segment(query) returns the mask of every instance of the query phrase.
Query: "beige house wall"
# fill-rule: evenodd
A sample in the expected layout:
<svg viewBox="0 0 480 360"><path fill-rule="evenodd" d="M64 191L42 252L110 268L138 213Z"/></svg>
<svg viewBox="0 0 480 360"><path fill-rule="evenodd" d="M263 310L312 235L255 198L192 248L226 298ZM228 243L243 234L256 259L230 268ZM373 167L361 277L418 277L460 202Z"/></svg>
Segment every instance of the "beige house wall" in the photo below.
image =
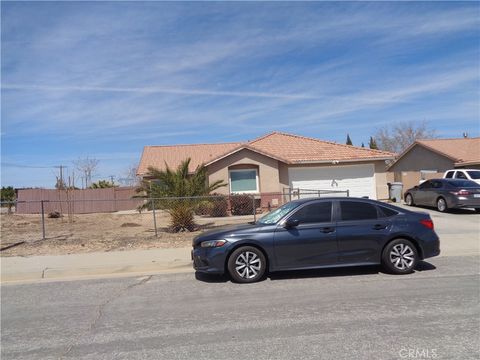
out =
<svg viewBox="0 0 480 360"><path fill-rule="evenodd" d="M208 166L208 179L210 184L218 180L222 180L228 184L229 178L229 169L237 169L242 168L255 167L258 169L259 185L260 192L264 193L269 192L279 192L282 190L279 179L279 162L276 160L244 148L238 152L219 160L216 162ZM216 192L222 194L229 194L230 190L229 185L218 189Z"/></svg>
<svg viewBox="0 0 480 360"><path fill-rule="evenodd" d="M257 168L258 170L260 192L265 193L282 192L284 187L289 187L288 169L292 167L331 167L333 163L317 164L303 164L289 165L247 149L243 149L208 166L208 179L210 184L218 180L222 180L227 183L229 179L229 169L250 168ZM385 161L381 160L371 162L374 166L377 199L388 199L387 173ZM224 194L229 194L230 190L229 185L216 190L217 193ZM348 165L361 165L369 162L341 162L337 166Z"/></svg>
<svg viewBox="0 0 480 360"><path fill-rule="evenodd" d="M441 172L454 168L454 161L453 161L446 157L438 154L417 144L413 147L388 170L391 172L418 171L423 170L433 170Z"/></svg>

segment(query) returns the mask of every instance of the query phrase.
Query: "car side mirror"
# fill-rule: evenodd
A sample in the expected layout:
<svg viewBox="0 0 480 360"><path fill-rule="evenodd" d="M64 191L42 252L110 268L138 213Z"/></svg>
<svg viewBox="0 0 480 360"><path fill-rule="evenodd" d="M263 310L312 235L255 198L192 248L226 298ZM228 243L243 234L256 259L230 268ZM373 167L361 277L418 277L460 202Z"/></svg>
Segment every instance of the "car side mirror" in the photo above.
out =
<svg viewBox="0 0 480 360"><path fill-rule="evenodd" d="M300 223L301 222L297 219L289 219L284 223L284 227L288 229L288 228L292 228L297 227Z"/></svg>

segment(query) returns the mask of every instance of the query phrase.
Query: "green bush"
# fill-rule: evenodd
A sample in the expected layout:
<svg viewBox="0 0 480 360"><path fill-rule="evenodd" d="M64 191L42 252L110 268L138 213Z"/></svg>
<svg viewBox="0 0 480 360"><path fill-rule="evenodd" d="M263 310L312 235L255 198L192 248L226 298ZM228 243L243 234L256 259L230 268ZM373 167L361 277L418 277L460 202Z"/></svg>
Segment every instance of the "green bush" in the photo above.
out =
<svg viewBox="0 0 480 360"><path fill-rule="evenodd" d="M231 209L232 216L233 215L252 215L254 212L254 203L251 196L247 195L234 195L230 197Z"/></svg>

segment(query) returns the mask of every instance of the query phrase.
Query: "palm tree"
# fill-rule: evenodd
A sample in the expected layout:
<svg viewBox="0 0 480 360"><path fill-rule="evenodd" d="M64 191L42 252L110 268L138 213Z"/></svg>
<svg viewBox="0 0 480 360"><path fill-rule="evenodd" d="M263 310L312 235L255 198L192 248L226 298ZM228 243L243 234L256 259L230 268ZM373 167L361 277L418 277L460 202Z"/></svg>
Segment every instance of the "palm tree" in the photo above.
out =
<svg viewBox="0 0 480 360"><path fill-rule="evenodd" d="M169 213L171 218L170 229L175 232L183 231L187 230L192 232L195 228L194 217L194 208L198 200L192 197L206 196L218 188L228 185L221 180L216 181L212 184L208 184L206 167L202 165L198 167L193 174L189 174L190 157L182 162L174 172L167 164L165 170L161 170L154 167L149 167L146 176L152 180L143 180L136 192L146 194L145 198L156 199L154 202L156 208L164 209ZM151 207L151 202L143 206L145 207Z"/></svg>

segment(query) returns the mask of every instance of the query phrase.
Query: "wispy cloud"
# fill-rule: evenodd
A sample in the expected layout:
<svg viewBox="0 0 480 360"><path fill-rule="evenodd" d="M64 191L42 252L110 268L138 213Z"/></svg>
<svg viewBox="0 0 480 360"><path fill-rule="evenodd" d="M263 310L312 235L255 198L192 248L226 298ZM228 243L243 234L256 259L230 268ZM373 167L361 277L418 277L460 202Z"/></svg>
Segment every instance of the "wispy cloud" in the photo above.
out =
<svg viewBox="0 0 480 360"><path fill-rule="evenodd" d="M23 90L46 91L77 91L100 92L119 92L149 94L161 93L165 94L184 95L226 96L243 97L271 98L288 99L320 99L328 96L324 96L303 94L285 94L277 93L255 92L229 91L216 91L200 89L184 89L168 88L148 87L144 88L134 87L125 87L127 88L115 87L85 86L57 86L25 84L7 84L2 85L2 89L11 90Z"/></svg>

